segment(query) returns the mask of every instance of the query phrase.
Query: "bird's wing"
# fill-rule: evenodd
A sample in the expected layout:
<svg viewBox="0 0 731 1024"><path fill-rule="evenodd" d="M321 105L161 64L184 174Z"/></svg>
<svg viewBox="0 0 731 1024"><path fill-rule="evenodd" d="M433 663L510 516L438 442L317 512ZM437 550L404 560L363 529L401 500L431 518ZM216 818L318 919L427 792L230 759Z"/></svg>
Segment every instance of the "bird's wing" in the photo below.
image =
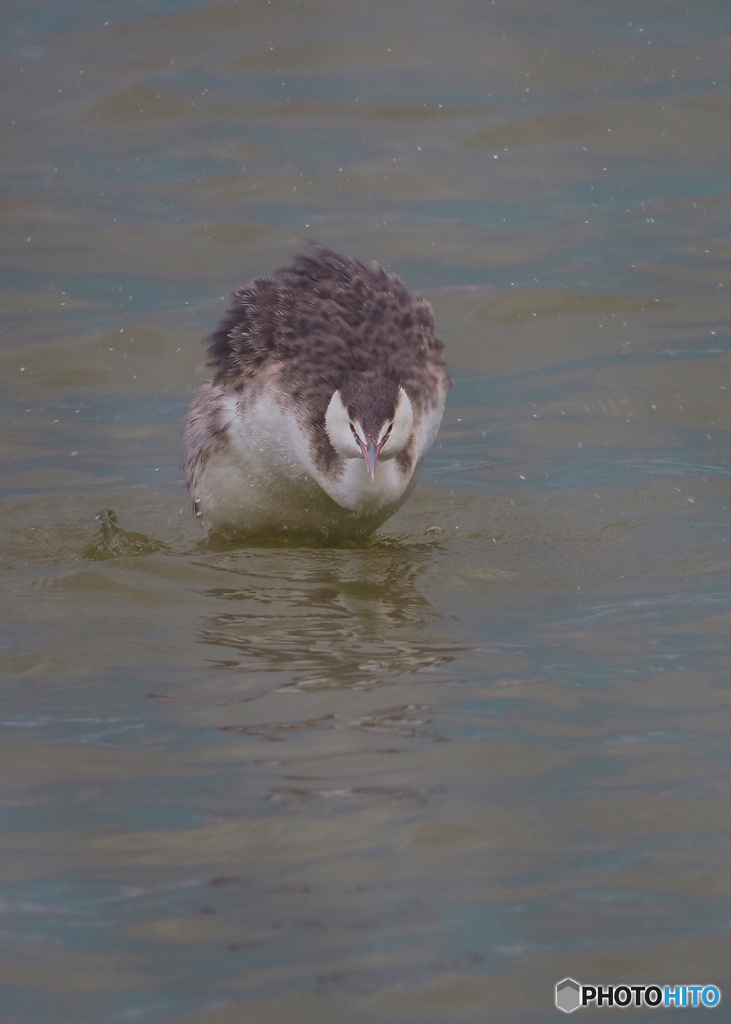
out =
<svg viewBox="0 0 731 1024"><path fill-rule="evenodd" d="M215 331L205 340L208 344L206 364L214 369L213 384L226 384L240 390L244 387L272 360L277 358L277 324L282 315L283 299L281 286L274 279L258 278L235 292L232 304Z"/></svg>

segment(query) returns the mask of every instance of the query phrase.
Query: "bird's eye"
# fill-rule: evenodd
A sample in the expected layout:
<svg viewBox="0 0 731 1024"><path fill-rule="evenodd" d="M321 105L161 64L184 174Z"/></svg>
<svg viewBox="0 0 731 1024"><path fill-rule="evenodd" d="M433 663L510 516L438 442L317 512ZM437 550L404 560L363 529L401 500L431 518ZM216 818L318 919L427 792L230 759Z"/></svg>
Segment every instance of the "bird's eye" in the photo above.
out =
<svg viewBox="0 0 731 1024"><path fill-rule="evenodd" d="M384 436L387 438L391 433L393 428L393 423L394 422L390 423L386 432Z"/></svg>
<svg viewBox="0 0 731 1024"><path fill-rule="evenodd" d="M357 437L357 432L354 425L352 421L349 424L350 429L354 437Z"/></svg>

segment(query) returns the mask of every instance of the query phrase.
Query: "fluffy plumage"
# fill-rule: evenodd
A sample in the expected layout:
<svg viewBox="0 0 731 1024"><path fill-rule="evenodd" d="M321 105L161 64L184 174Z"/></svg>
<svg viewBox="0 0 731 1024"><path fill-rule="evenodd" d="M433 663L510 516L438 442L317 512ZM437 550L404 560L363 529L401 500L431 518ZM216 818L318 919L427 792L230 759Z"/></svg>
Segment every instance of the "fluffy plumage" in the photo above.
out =
<svg viewBox="0 0 731 1024"><path fill-rule="evenodd" d="M231 307L208 341L207 365L213 369L213 380L199 389L186 416L184 436L184 468L196 511L210 530L232 530L250 534L286 531L339 538L365 536L392 515L413 489L425 456L437 433L450 381L442 356L443 344L435 335L432 309L422 297L412 295L397 276L318 246L269 278L260 278L237 290Z"/></svg>

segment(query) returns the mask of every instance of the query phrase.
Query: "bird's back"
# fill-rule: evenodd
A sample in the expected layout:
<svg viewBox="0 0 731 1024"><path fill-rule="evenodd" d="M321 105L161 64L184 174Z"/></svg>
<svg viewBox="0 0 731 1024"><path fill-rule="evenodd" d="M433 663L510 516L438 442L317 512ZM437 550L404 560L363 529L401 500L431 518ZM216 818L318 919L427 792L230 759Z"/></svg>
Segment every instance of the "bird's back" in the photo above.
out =
<svg viewBox="0 0 731 1024"><path fill-rule="evenodd" d="M231 307L210 339L206 364L214 368L214 383L225 383L239 389L270 364L277 364L283 371L282 383L301 401L312 402L322 387L346 372L380 371L397 375L404 387L418 395L429 393L435 370L446 373L442 359L443 343L436 337L432 309L423 297L412 295L399 278L384 271L318 246L312 253L298 256L291 266L282 268L271 278L260 278L237 290Z"/></svg>

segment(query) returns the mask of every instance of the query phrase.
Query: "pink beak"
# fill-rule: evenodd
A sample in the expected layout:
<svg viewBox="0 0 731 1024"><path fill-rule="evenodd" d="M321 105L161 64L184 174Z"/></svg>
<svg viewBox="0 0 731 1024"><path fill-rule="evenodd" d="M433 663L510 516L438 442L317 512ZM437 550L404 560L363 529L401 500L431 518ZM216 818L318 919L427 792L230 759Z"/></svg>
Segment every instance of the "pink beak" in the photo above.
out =
<svg viewBox="0 0 731 1024"><path fill-rule="evenodd" d="M385 439L377 445L371 440L367 445L358 438L358 443L363 455L367 468L372 480L375 480L376 462L385 441Z"/></svg>
<svg viewBox="0 0 731 1024"><path fill-rule="evenodd" d="M359 440L358 442L362 452L367 468L372 480L375 480L376 463L378 455L378 449L374 442L370 441L367 445Z"/></svg>

